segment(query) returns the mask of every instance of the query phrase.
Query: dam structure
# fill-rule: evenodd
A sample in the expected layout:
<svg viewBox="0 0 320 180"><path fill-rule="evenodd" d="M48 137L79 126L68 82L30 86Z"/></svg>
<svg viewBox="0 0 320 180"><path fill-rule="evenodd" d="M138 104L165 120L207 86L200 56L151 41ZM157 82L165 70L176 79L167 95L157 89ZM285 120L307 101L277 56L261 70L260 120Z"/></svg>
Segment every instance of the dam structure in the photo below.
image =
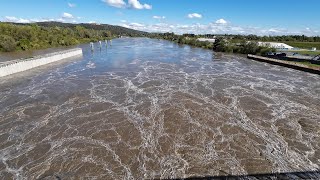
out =
<svg viewBox="0 0 320 180"><path fill-rule="evenodd" d="M51 63L65 59L77 56L82 56L82 49L80 48L75 48L73 49L65 50L38 56L30 58L24 59L13 60L0 63L0 77L2 77L21 72L37 67Z"/></svg>

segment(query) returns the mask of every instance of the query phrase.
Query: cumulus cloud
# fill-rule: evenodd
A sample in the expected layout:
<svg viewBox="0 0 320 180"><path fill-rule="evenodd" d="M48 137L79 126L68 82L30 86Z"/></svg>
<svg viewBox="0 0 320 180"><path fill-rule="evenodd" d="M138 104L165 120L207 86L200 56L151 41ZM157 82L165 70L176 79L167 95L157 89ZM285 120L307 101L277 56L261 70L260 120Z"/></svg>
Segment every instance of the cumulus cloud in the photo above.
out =
<svg viewBox="0 0 320 180"><path fill-rule="evenodd" d="M5 16L2 21L6 22L23 23L27 23L44 22L54 21L59 22L70 22L75 23L77 22L74 17L74 16L68 13L64 13L58 18L34 18L28 19L20 18L12 16Z"/></svg>
<svg viewBox="0 0 320 180"><path fill-rule="evenodd" d="M74 16L72 14L64 12L62 15L62 18L69 19L74 19Z"/></svg>
<svg viewBox="0 0 320 180"><path fill-rule="evenodd" d="M148 4L142 4L138 1L140 0L128 0L128 3L127 3L123 0L101 0L104 2L108 5L113 7L120 8L128 8L141 10L144 9L148 9L148 10L152 9L152 6Z"/></svg>
<svg viewBox="0 0 320 180"><path fill-rule="evenodd" d="M20 23L31 23L32 21L27 19L19 18L12 16L5 16L4 19L5 22L9 22Z"/></svg>
<svg viewBox="0 0 320 180"><path fill-rule="evenodd" d="M229 23L225 20L223 19L219 19L215 21L215 23L220 24L225 24Z"/></svg>
<svg viewBox="0 0 320 180"><path fill-rule="evenodd" d="M126 5L126 3L122 0L101 0L110 6L118 8L124 8Z"/></svg>
<svg viewBox="0 0 320 180"><path fill-rule="evenodd" d="M57 19L54 21L61 22L65 22L65 19L61 18Z"/></svg>
<svg viewBox="0 0 320 180"><path fill-rule="evenodd" d="M128 4L130 8L137 9L152 9L152 6L148 4L142 4L137 0L128 0Z"/></svg>
<svg viewBox="0 0 320 180"><path fill-rule="evenodd" d="M202 15L197 13L190 13L192 14L188 14L188 18L192 19L195 18L202 18Z"/></svg>
<svg viewBox="0 0 320 180"><path fill-rule="evenodd" d="M125 27L143 31L152 32L173 32L177 34L191 33L194 34L241 34L246 35L250 34L263 35L301 35L303 34L309 36L314 36L319 35L319 30L314 30L310 28L307 29L305 28L301 30L292 30L290 31L286 29L282 28L266 28L246 26L240 26L233 24L226 20L224 21L228 23L223 23L215 21L211 23L205 24L195 23L197 24L172 24L164 23L148 24L136 23L124 22L120 25Z"/></svg>
<svg viewBox="0 0 320 180"><path fill-rule="evenodd" d="M68 5L71 9L72 8L76 7L76 4L70 3L68 3Z"/></svg>
<svg viewBox="0 0 320 180"><path fill-rule="evenodd" d="M158 20L162 19L165 19L167 17L163 16L153 16L154 19L160 19Z"/></svg>
<svg viewBox="0 0 320 180"><path fill-rule="evenodd" d="M136 23L130 23L130 26L137 27L145 27L145 25L144 24Z"/></svg>

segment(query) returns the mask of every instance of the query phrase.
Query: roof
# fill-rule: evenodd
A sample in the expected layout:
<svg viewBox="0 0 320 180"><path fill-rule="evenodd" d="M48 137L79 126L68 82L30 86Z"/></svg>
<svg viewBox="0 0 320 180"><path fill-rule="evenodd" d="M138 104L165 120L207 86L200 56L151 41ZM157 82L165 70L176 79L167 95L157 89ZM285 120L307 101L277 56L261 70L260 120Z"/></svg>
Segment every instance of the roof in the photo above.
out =
<svg viewBox="0 0 320 180"><path fill-rule="evenodd" d="M278 49L293 49L295 48L284 43L272 42L259 42L257 43L261 46L267 46Z"/></svg>
<svg viewBox="0 0 320 180"><path fill-rule="evenodd" d="M196 40L203 42L209 42L214 43L215 41L215 39L203 38L199 38Z"/></svg>

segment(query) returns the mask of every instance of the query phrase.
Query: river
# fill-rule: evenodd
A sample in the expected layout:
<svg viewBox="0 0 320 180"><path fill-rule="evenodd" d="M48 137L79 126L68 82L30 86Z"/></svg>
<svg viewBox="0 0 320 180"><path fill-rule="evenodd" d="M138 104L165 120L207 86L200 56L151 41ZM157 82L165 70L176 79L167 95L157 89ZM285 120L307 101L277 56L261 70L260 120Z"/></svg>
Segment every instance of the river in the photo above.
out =
<svg viewBox="0 0 320 180"><path fill-rule="evenodd" d="M70 59L0 79L0 176L6 179L50 179L78 179L82 178L105 179L180 178L199 176L236 175L281 172L310 171L320 168L320 76L254 61L234 55L223 54L217 58L212 51L178 45L168 41L139 38L114 39L112 46L107 48L104 45L100 51L96 43L93 53L88 44L82 45L84 54L82 58Z"/></svg>

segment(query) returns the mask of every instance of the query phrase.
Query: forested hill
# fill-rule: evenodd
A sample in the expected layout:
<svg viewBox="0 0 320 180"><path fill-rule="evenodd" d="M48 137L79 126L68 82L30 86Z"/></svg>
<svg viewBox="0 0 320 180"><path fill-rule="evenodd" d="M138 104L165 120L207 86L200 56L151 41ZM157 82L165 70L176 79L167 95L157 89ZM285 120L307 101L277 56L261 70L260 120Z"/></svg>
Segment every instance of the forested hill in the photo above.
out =
<svg viewBox="0 0 320 180"><path fill-rule="evenodd" d="M87 29L101 30L105 30L109 31L114 35L130 36L133 37L140 36L146 36L149 34L146 32L140 31L123 27L122 26L118 26L106 24L89 24L85 23L77 24L66 23L56 22L38 22L37 25L47 27L65 27L74 28L77 26L81 26Z"/></svg>
<svg viewBox="0 0 320 180"><path fill-rule="evenodd" d="M123 27L104 24L99 25L97 24L75 24L55 22L41 22L28 24L14 23L0 22L0 51L17 51L22 50L41 49L54 47L67 46L74 45L87 42L94 41L109 39L119 36L123 36L140 37L148 36L148 33L127 28Z"/></svg>

